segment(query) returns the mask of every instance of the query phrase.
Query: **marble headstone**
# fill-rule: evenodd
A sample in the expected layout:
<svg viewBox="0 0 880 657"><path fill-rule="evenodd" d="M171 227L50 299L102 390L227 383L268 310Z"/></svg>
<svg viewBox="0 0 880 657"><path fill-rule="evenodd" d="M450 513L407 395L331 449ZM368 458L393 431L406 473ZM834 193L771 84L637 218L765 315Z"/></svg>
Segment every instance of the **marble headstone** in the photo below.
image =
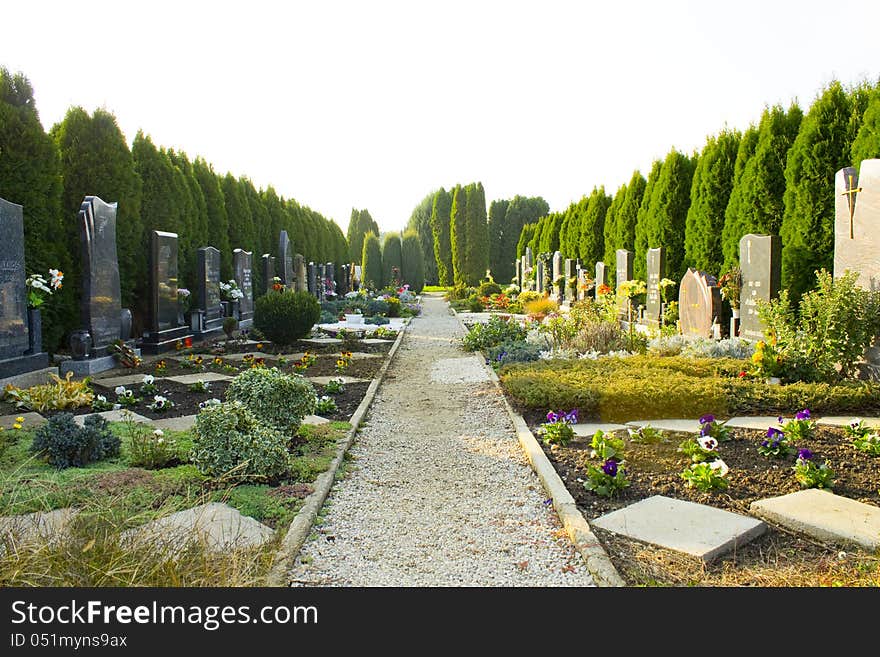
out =
<svg viewBox="0 0 880 657"><path fill-rule="evenodd" d="M751 340L763 340L765 328L758 315L758 301L768 302L778 296L781 284L781 241L779 236L748 234L741 238L739 245L740 265L742 276L742 285L740 295L740 322L739 333L740 337Z"/></svg>
<svg viewBox="0 0 880 657"><path fill-rule="evenodd" d="M151 328L153 332L165 331L176 327L178 315L177 311L178 267L178 237L176 233L153 230L151 244Z"/></svg>
<svg viewBox="0 0 880 657"><path fill-rule="evenodd" d="M645 321L648 326L659 326L662 309L662 299L659 284L665 274L665 247L660 247L647 250L647 289L646 298Z"/></svg>
<svg viewBox="0 0 880 657"><path fill-rule="evenodd" d="M294 274L295 282L294 289L297 291L308 291L307 276L307 266L304 257L300 254L295 254L293 259L294 267Z"/></svg>
<svg viewBox="0 0 880 657"><path fill-rule="evenodd" d="M599 286L604 285L608 285L606 266L604 262L598 261L595 266L594 296L597 300L599 296Z"/></svg>
<svg viewBox="0 0 880 657"><path fill-rule="evenodd" d="M618 249L615 254L616 256L615 281L618 287L620 283L633 279L633 262L634 252L623 249Z"/></svg>
<svg viewBox="0 0 880 657"><path fill-rule="evenodd" d="M281 271L280 276L284 285L293 290L295 273L294 271L293 260L292 246L289 239L287 231L281 230L279 237L279 255Z"/></svg>
<svg viewBox="0 0 880 657"><path fill-rule="evenodd" d="M263 277L266 292L269 292L273 290L273 279L276 275L275 266L275 257L268 254L264 254L261 256L262 264Z"/></svg>
<svg viewBox="0 0 880 657"><path fill-rule="evenodd" d="M86 196L78 213L82 258L82 282L81 315L83 323L90 332L93 350L105 349L121 336L120 320L121 312L121 298L116 239L117 203L108 204L95 196Z"/></svg>
<svg viewBox="0 0 880 657"><path fill-rule="evenodd" d="M21 206L0 198L0 360L21 357L29 347L27 314L26 279L24 255L23 209Z"/></svg>
<svg viewBox="0 0 880 657"><path fill-rule="evenodd" d="M252 318L254 309L254 303L252 273L252 252L245 251L241 249L235 249L233 252L233 266L234 278L243 295L239 302L240 319L244 320Z"/></svg>
<svg viewBox="0 0 880 657"><path fill-rule="evenodd" d="M524 256L526 269L532 267L534 263L533 256L531 248L527 246L525 248L525 252Z"/></svg>
<svg viewBox="0 0 880 657"><path fill-rule="evenodd" d="M708 338L713 338L713 325L719 318L721 306L721 299L720 290L714 277L690 267L682 280L679 289L679 310L681 331L683 335L698 336Z"/></svg>
<svg viewBox="0 0 880 657"><path fill-rule="evenodd" d="M562 257L560 251L555 251L552 256L552 267L551 280L552 290L554 294L561 298L563 293L564 285L557 285L556 281L562 276Z"/></svg>
<svg viewBox="0 0 880 657"><path fill-rule="evenodd" d="M860 274L856 284L866 289L880 290L880 159L862 160L859 171L851 167L838 171L835 178L834 278L841 277L847 270Z"/></svg>

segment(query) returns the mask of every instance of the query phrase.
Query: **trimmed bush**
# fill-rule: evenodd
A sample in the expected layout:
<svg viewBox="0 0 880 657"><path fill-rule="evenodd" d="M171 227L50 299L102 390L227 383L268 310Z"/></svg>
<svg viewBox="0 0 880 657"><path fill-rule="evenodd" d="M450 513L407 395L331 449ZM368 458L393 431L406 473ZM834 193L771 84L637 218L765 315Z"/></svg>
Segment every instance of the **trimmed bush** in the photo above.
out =
<svg viewBox="0 0 880 657"><path fill-rule="evenodd" d="M502 291L501 286L494 282L485 282L480 284L479 289L479 295L487 297L496 294L501 294Z"/></svg>
<svg viewBox="0 0 880 657"><path fill-rule="evenodd" d="M527 333L526 329L516 321L506 320L493 315L486 324L476 324L472 327L467 335L462 338L462 346L465 351L485 350L491 347L507 342L524 341Z"/></svg>
<svg viewBox="0 0 880 657"><path fill-rule="evenodd" d="M226 394L227 401L240 401L263 422L269 423L274 429L287 434L295 433L303 418L314 411L316 395L312 384L301 376L286 374L275 368L255 368L245 371L235 377L227 389Z"/></svg>
<svg viewBox="0 0 880 657"><path fill-rule="evenodd" d="M536 361L540 358L541 346L523 341L508 341L490 348L487 355L492 365L497 368L510 363L521 362L529 362Z"/></svg>
<svg viewBox="0 0 880 657"><path fill-rule="evenodd" d="M35 452L45 454L49 464L59 469L71 467L80 467L119 454L121 440L110 431L107 421L99 415L91 415L86 418L83 427L78 427L71 413L62 413L49 418L48 423L39 428L35 433L31 449Z"/></svg>
<svg viewBox="0 0 880 657"><path fill-rule="evenodd" d="M307 336L313 327L320 319L321 308L316 298L305 291L294 292L286 290L279 292L270 292L257 299L255 305L254 326L272 342L281 345L288 345Z"/></svg>
<svg viewBox="0 0 880 657"><path fill-rule="evenodd" d="M240 401L232 401L204 408L198 414L193 432L193 447L190 458L202 473L215 477L230 473L238 477L248 477L258 480L273 479L288 473L289 461L285 437L274 429L262 426L256 416Z"/></svg>

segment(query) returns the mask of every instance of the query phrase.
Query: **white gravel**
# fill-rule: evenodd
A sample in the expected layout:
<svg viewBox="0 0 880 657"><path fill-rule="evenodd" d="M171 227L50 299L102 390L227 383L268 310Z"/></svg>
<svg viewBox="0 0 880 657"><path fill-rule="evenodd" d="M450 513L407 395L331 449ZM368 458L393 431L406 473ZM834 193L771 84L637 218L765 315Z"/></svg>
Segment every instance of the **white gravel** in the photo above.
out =
<svg viewBox="0 0 880 657"><path fill-rule="evenodd" d="M568 540L538 480L523 455L497 389L488 378L479 358L463 354L456 344L462 330L441 299L425 295L423 315L413 321L350 453L353 459L349 474L335 485L325 507L322 520L304 546L289 578L294 586L593 586L584 562Z"/></svg>

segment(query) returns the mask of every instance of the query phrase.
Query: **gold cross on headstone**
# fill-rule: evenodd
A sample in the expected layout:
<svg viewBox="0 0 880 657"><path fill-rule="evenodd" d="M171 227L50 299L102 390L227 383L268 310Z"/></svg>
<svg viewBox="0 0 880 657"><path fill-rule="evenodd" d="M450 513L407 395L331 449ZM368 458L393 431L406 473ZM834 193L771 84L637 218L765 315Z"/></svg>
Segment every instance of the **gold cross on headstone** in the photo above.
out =
<svg viewBox="0 0 880 657"><path fill-rule="evenodd" d="M853 175L848 175L848 189L841 194L847 197L850 214L850 239L854 239L854 229L853 225L855 204L855 196L858 192L862 191L862 187L854 187Z"/></svg>

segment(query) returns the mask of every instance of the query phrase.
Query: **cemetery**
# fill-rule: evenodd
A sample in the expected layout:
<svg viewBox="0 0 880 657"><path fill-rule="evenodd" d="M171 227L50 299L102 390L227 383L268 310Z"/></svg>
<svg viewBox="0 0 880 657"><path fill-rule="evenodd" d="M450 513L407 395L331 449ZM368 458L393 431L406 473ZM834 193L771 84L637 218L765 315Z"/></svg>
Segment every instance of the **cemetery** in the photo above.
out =
<svg viewBox="0 0 880 657"><path fill-rule="evenodd" d="M110 188L76 170L74 119L37 137L58 156L42 164L59 180L50 221L20 185L0 183L0 585L46 586L380 585L405 581L419 585L722 586L877 585L880 529L880 149L845 147L850 167L811 162L828 170L810 209L801 208L799 157L808 157L822 132L809 114L790 146L778 212L760 221L736 204L755 203L757 184L737 192L766 127L752 126L751 143L738 132L709 139L703 155L673 152L609 197L601 186L559 213L539 197L491 201L480 182L432 191L415 210L405 232L381 232L367 210L353 210L347 234L320 213L170 149L158 148L141 131L129 147L110 114L69 116L108 127L126 159ZM453 551L460 533L468 535L467 560ZM137 179L142 188L136 195L121 181Z"/></svg>

